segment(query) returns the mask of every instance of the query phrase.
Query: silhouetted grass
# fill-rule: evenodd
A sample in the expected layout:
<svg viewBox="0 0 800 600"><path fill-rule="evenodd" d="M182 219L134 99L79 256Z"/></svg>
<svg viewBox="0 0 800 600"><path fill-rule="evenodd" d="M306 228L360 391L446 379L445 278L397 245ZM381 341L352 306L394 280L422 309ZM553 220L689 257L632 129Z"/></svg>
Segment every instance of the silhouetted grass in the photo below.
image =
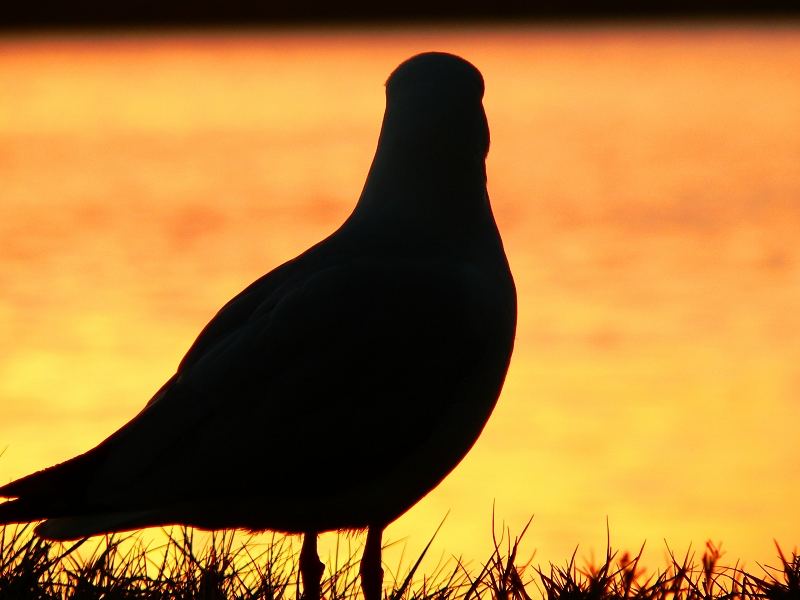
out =
<svg viewBox="0 0 800 600"><path fill-rule="evenodd" d="M277 535L265 542L240 533L222 532L211 535L206 543L195 542L191 529L177 529L167 533L166 543L148 547L137 536L111 536L68 544L51 543L32 537L30 525L0 527L0 599L59 600L196 600L298 600L301 596L296 555L289 539ZM778 548L779 567L761 567L754 574L736 566L722 566L720 549L709 542L698 562L690 551L680 557L669 551L670 559L663 570L647 575L640 563L641 552L616 554L609 546L603 561L578 567L574 555L562 566L552 564L547 568L523 562L518 555L520 541L528 526L514 539L507 533L494 541L494 550L481 567L472 570L456 559L439 565L430 576L416 574L430 543L412 566L386 570L385 595L390 600L800 600L800 558L795 550L789 558ZM322 587L326 600L349 600L359 595L358 564L360 549L350 546L354 538L340 536L338 543L346 543L345 559L339 559L341 547L327 566Z"/></svg>

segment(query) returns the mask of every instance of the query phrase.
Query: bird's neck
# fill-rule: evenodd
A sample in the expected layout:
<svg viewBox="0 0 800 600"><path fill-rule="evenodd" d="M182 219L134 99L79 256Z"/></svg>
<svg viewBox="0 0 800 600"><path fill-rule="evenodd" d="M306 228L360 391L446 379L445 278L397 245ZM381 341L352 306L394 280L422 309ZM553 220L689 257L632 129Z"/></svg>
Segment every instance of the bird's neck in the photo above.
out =
<svg viewBox="0 0 800 600"><path fill-rule="evenodd" d="M359 229L372 235L399 237L423 243L430 241L439 244L449 242L457 244L463 243L462 239L485 233L487 221L494 222L487 199L485 166L482 159L465 157L458 153L440 155L425 152L420 156L410 156L391 147L379 146L358 204L345 226Z"/></svg>

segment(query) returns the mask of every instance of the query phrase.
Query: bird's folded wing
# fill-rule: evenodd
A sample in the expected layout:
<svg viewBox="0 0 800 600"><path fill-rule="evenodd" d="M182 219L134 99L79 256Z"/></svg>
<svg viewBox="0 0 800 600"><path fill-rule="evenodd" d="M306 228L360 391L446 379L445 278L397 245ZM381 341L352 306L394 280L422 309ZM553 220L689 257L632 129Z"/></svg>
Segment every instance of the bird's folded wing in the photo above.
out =
<svg viewBox="0 0 800 600"><path fill-rule="evenodd" d="M233 486L257 497L278 487L303 493L304 487L324 485L340 477L349 462L356 460L364 467L392 464L434 433L453 395L453 383L470 370L478 339L458 269L440 264L383 261L328 266L268 294L239 326L233 328L182 368L161 397L105 442L104 456L87 489L87 500L94 503L142 508L154 502L229 494Z"/></svg>

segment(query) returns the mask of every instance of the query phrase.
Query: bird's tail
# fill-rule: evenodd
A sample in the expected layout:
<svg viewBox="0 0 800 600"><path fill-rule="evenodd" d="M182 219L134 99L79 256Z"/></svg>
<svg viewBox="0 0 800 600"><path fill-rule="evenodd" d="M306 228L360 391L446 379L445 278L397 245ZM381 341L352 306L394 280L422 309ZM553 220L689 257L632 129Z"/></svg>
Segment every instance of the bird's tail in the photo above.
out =
<svg viewBox="0 0 800 600"><path fill-rule="evenodd" d="M59 515L59 511L50 505L43 506L40 502L23 499L17 499L0 503L0 526L10 524L44 520L35 529L36 535L54 541L63 541L74 540L89 536L136 529L146 522L150 512L142 511L119 512L83 515L69 515L66 510L64 515Z"/></svg>
<svg viewBox="0 0 800 600"><path fill-rule="evenodd" d="M86 485L88 469L96 459L93 453L86 453L65 462L10 482L0 487L0 498L10 498L0 504L0 525L38 521L55 517L65 517L75 513L76 498L82 497L81 491Z"/></svg>
<svg viewBox="0 0 800 600"><path fill-rule="evenodd" d="M9 500L0 504L0 525L19 523L41 520L49 516L50 512L46 506L43 506L41 502L21 499Z"/></svg>
<svg viewBox="0 0 800 600"><path fill-rule="evenodd" d="M59 541L74 540L90 536L134 530L149 524L148 519L151 513L147 511L131 511L56 518L50 518L37 526L35 530L35 534L48 540Z"/></svg>

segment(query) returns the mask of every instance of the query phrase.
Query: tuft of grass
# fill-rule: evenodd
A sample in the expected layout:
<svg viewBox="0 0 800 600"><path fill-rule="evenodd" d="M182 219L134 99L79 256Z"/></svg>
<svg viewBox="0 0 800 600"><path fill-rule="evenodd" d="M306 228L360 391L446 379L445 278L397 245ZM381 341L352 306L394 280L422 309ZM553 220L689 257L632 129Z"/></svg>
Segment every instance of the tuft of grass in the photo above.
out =
<svg viewBox="0 0 800 600"><path fill-rule="evenodd" d="M266 540L228 531L215 532L203 543L196 541L192 529L183 528L167 531L164 544L147 546L136 535L108 536L69 545L49 542L33 537L30 525L0 526L0 599L53 600L302 600L302 587L299 580L298 558L289 539L277 534ZM412 565L388 569L384 594L387 600L800 600L800 557L795 549L789 557L777 544L778 567L760 566L760 573L749 573L737 565L723 566L720 545L709 542L698 560L690 550L679 558L668 548L669 559L663 570L648 574L640 564L643 547L635 554L613 552L609 542L603 560L578 566L575 551L565 565L533 566L531 557L524 561L519 555L520 542L531 524L530 520L516 538L505 528L498 539L493 522L493 551L479 568L471 568L458 558L442 561L431 574L418 575L419 566L434 538ZM354 600L361 595L358 574L359 547L353 548L351 537L339 536L335 556L329 560L321 589L326 600ZM342 560L339 543L348 544Z"/></svg>

